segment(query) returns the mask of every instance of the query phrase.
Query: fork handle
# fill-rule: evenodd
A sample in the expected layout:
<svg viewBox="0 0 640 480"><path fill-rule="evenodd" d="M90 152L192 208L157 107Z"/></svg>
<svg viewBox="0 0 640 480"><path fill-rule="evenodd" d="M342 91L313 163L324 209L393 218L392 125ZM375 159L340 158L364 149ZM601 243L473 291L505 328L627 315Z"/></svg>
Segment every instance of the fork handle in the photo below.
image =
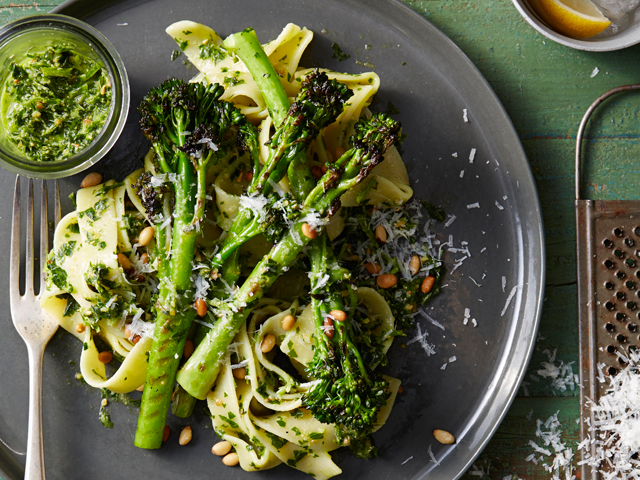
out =
<svg viewBox="0 0 640 480"><path fill-rule="evenodd" d="M44 347L39 348L28 348L29 366L29 402L28 435L26 457L25 476L25 480L45 480L45 473L42 428L42 407L41 403L42 395L42 367L44 351Z"/></svg>

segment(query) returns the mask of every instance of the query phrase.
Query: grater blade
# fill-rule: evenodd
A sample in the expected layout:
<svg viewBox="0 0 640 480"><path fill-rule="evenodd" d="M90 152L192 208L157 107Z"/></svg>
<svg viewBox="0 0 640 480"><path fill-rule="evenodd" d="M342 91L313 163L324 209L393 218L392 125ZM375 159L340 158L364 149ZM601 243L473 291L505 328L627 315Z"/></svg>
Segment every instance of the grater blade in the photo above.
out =
<svg viewBox="0 0 640 480"><path fill-rule="evenodd" d="M583 440L589 436L589 425L594 425L595 418L587 404L588 399L597 402L606 392L607 383L598 382L598 364L604 364L605 375L614 375L627 364L627 354L640 346L640 200L598 201L580 199L580 166L583 134L591 114L604 100L617 93L640 89L640 85L627 85L610 90L599 97L587 110L578 129L576 152L575 191L579 333L581 436ZM581 480L597 480L601 475L586 464L581 467ZM595 444L590 455L595 456Z"/></svg>

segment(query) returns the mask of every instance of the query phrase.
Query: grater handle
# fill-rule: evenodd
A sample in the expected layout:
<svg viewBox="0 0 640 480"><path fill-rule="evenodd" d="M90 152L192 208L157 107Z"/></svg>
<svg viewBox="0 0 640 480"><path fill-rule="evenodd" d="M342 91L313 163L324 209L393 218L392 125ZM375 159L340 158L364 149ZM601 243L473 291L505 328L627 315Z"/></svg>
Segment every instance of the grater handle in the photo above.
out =
<svg viewBox="0 0 640 480"><path fill-rule="evenodd" d="M635 90L640 90L640 84L632 84L614 88L600 95L589 107L582 118L577 134L576 142L575 165L575 199L580 200L581 161L582 151L582 142L586 126L592 114L595 110L603 101L616 94L623 92Z"/></svg>

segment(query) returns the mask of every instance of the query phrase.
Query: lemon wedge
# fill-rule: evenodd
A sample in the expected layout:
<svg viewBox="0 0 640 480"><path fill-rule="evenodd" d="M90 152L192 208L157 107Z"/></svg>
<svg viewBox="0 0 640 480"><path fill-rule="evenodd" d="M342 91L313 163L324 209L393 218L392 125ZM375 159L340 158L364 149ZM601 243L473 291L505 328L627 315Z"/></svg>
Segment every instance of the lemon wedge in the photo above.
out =
<svg viewBox="0 0 640 480"><path fill-rule="evenodd" d="M605 30L611 23L593 3L589 0L529 0L531 5L537 14L552 28L560 33L573 38L587 38L598 34Z"/></svg>

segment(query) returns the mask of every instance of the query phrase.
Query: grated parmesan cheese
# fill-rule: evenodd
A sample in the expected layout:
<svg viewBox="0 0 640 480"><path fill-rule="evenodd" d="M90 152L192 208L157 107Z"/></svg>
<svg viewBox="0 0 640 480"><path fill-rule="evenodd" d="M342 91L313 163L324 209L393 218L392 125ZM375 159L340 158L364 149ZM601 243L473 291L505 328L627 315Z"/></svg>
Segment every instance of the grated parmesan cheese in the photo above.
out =
<svg viewBox="0 0 640 480"><path fill-rule="evenodd" d="M448 218L444 225L445 228L450 226L456 219L457 218L456 215L450 214L448 214Z"/></svg>
<svg viewBox="0 0 640 480"><path fill-rule="evenodd" d="M469 159L469 163L474 163L474 161L477 150L476 148L472 148L470 152Z"/></svg>
<svg viewBox="0 0 640 480"><path fill-rule="evenodd" d="M426 312L421 309L419 309L417 313L418 313L423 317L426 319L435 326L445 331L445 327L426 313Z"/></svg>
<svg viewBox="0 0 640 480"><path fill-rule="evenodd" d="M522 288L521 287L520 285L515 285L517 286L514 286L509 295L507 299L504 307L501 313L501 316L504 316L510 304L518 289Z"/></svg>
<svg viewBox="0 0 640 480"><path fill-rule="evenodd" d="M429 356L436 353L435 349L435 345L429 343L426 338L428 336L428 332L422 332L421 327L419 322L416 322L417 335L412 339L406 342L406 346L416 342L419 342L421 346Z"/></svg>
<svg viewBox="0 0 640 480"><path fill-rule="evenodd" d="M537 465L540 461L545 470L550 473L553 480L573 480L576 478L574 474L575 468L572 463L574 455L572 449L567 447L562 440L562 426L558 419L558 411L545 421L538 419L536 421L536 437L540 439L542 446L532 440L529 441L529 445L533 448L534 452L525 458L525 461L532 462Z"/></svg>
<svg viewBox="0 0 640 480"><path fill-rule="evenodd" d="M432 448L430 444L427 452L432 462L439 466L440 464L437 460L432 451Z"/></svg>
<svg viewBox="0 0 640 480"><path fill-rule="evenodd" d="M262 195L255 195L251 196L243 195L239 197L239 203L242 207L252 211L255 216L263 222L267 215L266 206L268 202L268 199Z"/></svg>
<svg viewBox="0 0 640 480"><path fill-rule="evenodd" d="M629 355L629 364L615 376L607 376L609 381L605 382L604 371L606 367L603 363L598 365L599 380L603 383L607 383L608 391L596 403L590 400L586 401L594 417L594 425L590 423L591 418L586 416L585 421L588 427L588 436L578 447L582 452L582 459L578 464L587 464L605 480L616 479L637 479L640 468L638 457L640 453L640 374L638 373L639 353L634 352Z"/></svg>

